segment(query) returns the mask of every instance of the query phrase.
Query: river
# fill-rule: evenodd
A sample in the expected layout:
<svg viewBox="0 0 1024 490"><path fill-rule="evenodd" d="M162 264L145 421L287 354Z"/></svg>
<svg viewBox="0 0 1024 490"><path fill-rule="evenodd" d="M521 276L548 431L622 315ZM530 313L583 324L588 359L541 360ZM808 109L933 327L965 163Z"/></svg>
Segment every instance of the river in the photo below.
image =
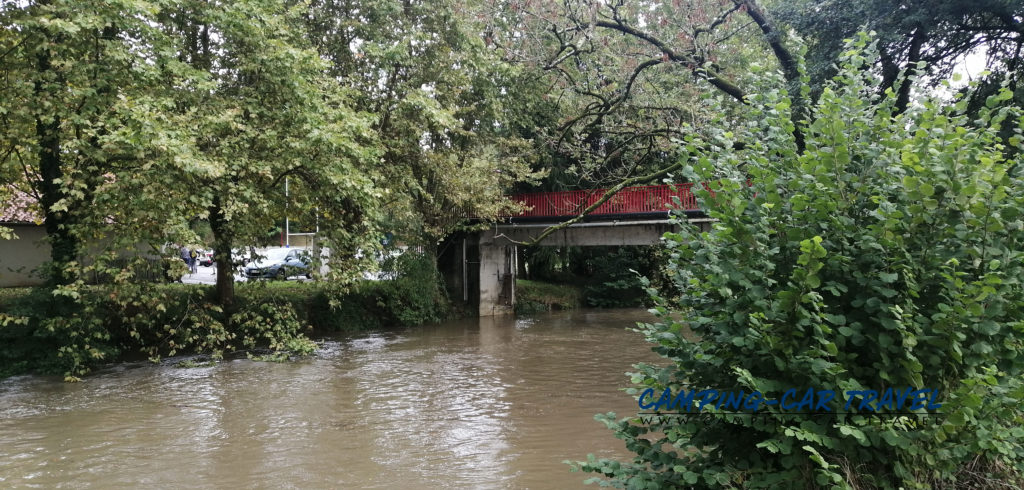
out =
<svg viewBox="0 0 1024 490"><path fill-rule="evenodd" d="M641 310L578 310L518 318L471 319L401 330L327 339L313 358L287 363L262 363L244 359L224 361L210 367L180 368L171 359L160 364L121 364L97 371L79 383L66 383L51 377L23 376L0 381L0 488L25 488L579 488L590 474L572 473L563 460L583 460L588 455L629 458L622 442L592 416L598 412L636 413L635 400L621 391L633 362L658 360L640 335L626 328L653 317Z"/></svg>

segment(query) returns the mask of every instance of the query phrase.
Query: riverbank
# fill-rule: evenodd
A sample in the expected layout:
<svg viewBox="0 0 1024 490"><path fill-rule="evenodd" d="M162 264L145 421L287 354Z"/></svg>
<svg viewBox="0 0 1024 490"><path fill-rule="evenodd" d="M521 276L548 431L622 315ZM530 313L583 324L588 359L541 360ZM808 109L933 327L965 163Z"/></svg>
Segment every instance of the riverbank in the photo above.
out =
<svg viewBox="0 0 1024 490"><path fill-rule="evenodd" d="M360 281L346 287L324 282L278 282L258 281L236 284L236 309L227 313L215 303L213 286L190 284L149 284L83 287L77 300L54 296L47 288L12 288L0 290L0 378L23 373L62 374L71 381L101 364L139 357L154 359L186 353L208 354L216 358L233 351L260 352L263 360L281 360L311 352L316 345L309 338L336 332L351 332L436 322L464 313L453 310L439 288L430 288L421 275L415 274L389 281Z"/></svg>
<svg viewBox="0 0 1024 490"><path fill-rule="evenodd" d="M529 314L547 311L569 310L584 307L613 308L632 308L644 306L646 297L638 281L619 280L615 281L596 281L591 278L580 277L570 282L551 282L520 279L516 281L516 303L515 310L517 314Z"/></svg>
<svg viewBox="0 0 1024 490"><path fill-rule="evenodd" d="M158 359L183 354L202 354L217 358L229 352L258 353L261 360L282 360L310 353L316 347L311 339L338 332L355 332L427 324L471 315L469 311L452 306L439 287L428 287L434 276L425 267L411 267L399 279L383 281L362 281L343 287L328 282L256 281L236 284L236 308L227 313L216 304L213 286L198 284L171 284L99 285L82 287L77 301L56 297L46 288L0 288L0 378L26 373L62 374L71 381L102 364L140 358ZM586 305L586 286L519 280L516 314L575 309Z"/></svg>
<svg viewBox="0 0 1024 490"><path fill-rule="evenodd" d="M516 283L516 301L515 310L517 314L528 314L546 311L566 310L579 308L583 306L583 287L566 284L560 284L538 281L519 279Z"/></svg>

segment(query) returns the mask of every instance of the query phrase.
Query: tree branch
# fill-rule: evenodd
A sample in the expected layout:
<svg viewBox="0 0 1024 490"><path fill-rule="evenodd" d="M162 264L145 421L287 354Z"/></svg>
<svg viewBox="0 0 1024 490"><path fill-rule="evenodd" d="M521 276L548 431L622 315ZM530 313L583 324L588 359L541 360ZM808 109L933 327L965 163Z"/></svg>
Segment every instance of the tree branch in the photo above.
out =
<svg viewBox="0 0 1024 490"><path fill-rule="evenodd" d="M692 53L686 54L678 53L663 41L646 32L636 29L620 21L595 21L596 26L614 30L643 40L655 47L665 55L671 61L688 65L694 73L707 81L716 88L742 103L746 103L744 92L736 85L722 78L716 73L704 67L702 61L693 56Z"/></svg>

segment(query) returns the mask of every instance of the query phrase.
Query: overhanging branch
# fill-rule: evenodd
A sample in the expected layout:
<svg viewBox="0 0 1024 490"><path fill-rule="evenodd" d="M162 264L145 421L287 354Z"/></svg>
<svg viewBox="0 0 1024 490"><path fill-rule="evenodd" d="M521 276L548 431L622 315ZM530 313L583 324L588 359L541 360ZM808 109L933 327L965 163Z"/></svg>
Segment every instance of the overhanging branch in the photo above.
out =
<svg viewBox="0 0 1024 490"><path fill-rule="evenodd" d="M613 187L608 189L601 197L592 204L586 208L578 215L566 221L547 228L539 235L531 240L526 242L521 242L510 240L519 245L530 246L535 246L555 232L566 228L581 221L588 215L610 199L616 194L623 189L635 185L644 184L653 181L681 168L682 168L683 161L674 164L650 174L626 179Z"/></svg>

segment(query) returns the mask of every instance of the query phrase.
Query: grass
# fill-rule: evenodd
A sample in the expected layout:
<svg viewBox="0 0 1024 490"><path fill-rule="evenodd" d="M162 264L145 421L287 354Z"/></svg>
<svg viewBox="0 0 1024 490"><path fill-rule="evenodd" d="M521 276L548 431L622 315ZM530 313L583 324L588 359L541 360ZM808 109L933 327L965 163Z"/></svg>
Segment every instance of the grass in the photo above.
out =
<svg viewBox="0 0 1024 490"><path fill-rule="evenodd" d="M30 287L13 287L9 288L0 288L0 311L3 311L5 306L29 294L34 289Z"/></svg>

